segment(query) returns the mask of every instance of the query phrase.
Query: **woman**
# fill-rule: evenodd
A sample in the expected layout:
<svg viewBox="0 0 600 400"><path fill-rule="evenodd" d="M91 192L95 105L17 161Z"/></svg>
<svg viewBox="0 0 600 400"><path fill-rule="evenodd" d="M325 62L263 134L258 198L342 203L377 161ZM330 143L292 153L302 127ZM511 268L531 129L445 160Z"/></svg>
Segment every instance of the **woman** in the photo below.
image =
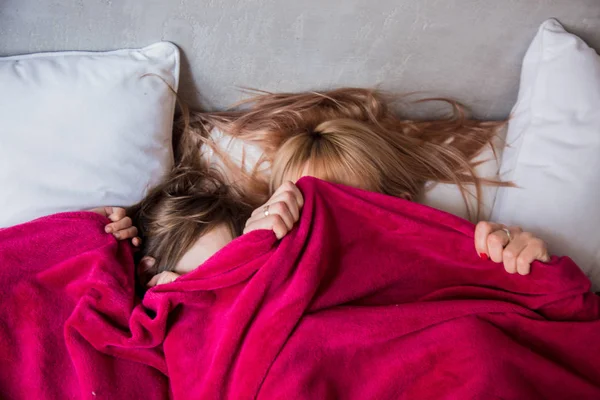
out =
<svg viewBox="0 0 600 400"><path fill-rule="evenodd" d="M465 118L464 110L457 103L449 101L455 110L452 118L433 121L414 121L397 117L390 109L390 100L377 91L349 88L320 93L276 94L262 93L244 102L232 111L212 113L184 113L179 126L181 130L178 153L182 163L202 165L201 147L209 148L222 158L230 182L240 185L246 196L246 204L263 204L255 209L246 223L244 233L258 229L271 229L280 238L287 234L299 217L303 201L301 194L292 182L303 176L313 176L329 181L412 200L418 197L429 181L457 184L466 203L469 195L479 199L482 185L510 186L509 183L480 178L475 173L476 162L471 161L493 137L503 123L474 121ZM500 224L480 221L475 230L475 248L482 258L503 264L508 273L528 274L533 260L548 261L549 256L544 242L517 227L508 228ZM260 146L264 151L265 160L271 164L271 176L260 174L256 168L249 172L235 165L209 138L214 129ZM178 276L173 269L161 271L150 281L150 285L170 282ZM151 256L144 260L145 267L152 269L155 262ZM187 260L198 266L203 260L190 256ZM206 248L198 237L194 248ZM265 202L268 186L271 198Z"/></svg>

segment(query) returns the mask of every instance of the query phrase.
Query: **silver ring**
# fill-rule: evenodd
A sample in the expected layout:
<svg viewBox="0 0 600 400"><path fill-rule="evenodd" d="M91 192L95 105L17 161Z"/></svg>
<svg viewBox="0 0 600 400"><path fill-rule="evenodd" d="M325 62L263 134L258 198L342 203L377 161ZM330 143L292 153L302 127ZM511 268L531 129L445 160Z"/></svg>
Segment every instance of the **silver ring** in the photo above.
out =
<svg viewBox="0 0 600 400"><path fill-rule="evenodd" d="M269 210L269 205L267 205L263 207L264 215L266 217L268 217L270 215Z"/></svg>
<svg viewBox="0 0 600 400"><path fill-rule="evenodd" d="M506 234L508 238L508 241L511 242L512 240L512 236L508 228L502 228L502 232L503 230Z"/></svg>

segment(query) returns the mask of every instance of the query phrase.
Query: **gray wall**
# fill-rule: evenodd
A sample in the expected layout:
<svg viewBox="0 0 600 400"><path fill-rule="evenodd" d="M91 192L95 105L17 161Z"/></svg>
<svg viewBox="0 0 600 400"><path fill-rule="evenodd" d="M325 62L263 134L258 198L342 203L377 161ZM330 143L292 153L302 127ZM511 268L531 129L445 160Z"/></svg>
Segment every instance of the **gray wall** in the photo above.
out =
<svg viewBox="0 0 600 400"><path fill-rule="evenodd" d="M281 1L269 0L85 0L0 0L0 55L60 50L105 50L126 47L141 47L159 40L169 40L180 46L184 53L181 93L188 102L210 108L221 108L241 98L235 86L247 86L273 91L293 91L351 85L380 87L398 92L425 91L429 94L453 96L470 105L477 116L499 118L507 115L516 98L520 61L539 24L548 17L556 17L570 30L579 34L596 48L600 48L600 0L334 0Z"/></svg>

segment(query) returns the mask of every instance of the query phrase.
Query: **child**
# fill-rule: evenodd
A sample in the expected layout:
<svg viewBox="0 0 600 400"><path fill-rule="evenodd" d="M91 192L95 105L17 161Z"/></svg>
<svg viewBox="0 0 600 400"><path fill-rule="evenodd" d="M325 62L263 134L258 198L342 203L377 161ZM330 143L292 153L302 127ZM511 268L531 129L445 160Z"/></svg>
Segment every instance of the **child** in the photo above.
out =
<svg viewBox="0 0 600 400"><path fill-rule="evenodd" d="M234 186L224 184L222 179L216 171L205 168L183 166L179 164L161 184L151 190L143 200L128 211L133 217L143 239L141 267L139 271L143 281L152 276L147 286L171 282L180 275L191 271L201 264L236 237L242 234L245 222L251 216L252 208L236 190Z"/></svg>
<svg viewBox="0 0 600 400"><path fill-rule="evenodd" d="M148 281L147 286L150 287L171 282L180 276L195 269L236 237L254 230L263 229L272 229L278 238L282 238L298 220L303 202L302 195L296 186L290 182L282 186L271 198L268 203L252 212L252 208L234 186L226 185L215 171L202 172L195 168L176 167L164 182L150 191L144 199L128 211L133 216L144 242L139 270L143 281Z"/></svg>

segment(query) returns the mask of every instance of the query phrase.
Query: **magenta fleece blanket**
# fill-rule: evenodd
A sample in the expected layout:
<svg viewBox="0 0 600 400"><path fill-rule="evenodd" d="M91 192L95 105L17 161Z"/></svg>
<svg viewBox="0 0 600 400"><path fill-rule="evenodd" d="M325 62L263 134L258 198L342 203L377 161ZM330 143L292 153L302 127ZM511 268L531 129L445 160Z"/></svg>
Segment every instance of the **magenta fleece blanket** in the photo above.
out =
<svg viewBox="0 0 600 400"><path fill-rule="evenodd" d="M589 291L591 284L570 259L554 257L548 264L534 263L530 276L508 275L501 265L479 259L473 245L473 224L448 214L403 200L321 181L307 177L298 182L306 200L298 226L280 242L270 231L256 231L238 238L195 271L171 283L148 290L143 299L137 298L132 248L104 233L105 218L86 212L57 214L0 231L0 397L4 399L510 399L600 399L600 298Z"/></svg>

